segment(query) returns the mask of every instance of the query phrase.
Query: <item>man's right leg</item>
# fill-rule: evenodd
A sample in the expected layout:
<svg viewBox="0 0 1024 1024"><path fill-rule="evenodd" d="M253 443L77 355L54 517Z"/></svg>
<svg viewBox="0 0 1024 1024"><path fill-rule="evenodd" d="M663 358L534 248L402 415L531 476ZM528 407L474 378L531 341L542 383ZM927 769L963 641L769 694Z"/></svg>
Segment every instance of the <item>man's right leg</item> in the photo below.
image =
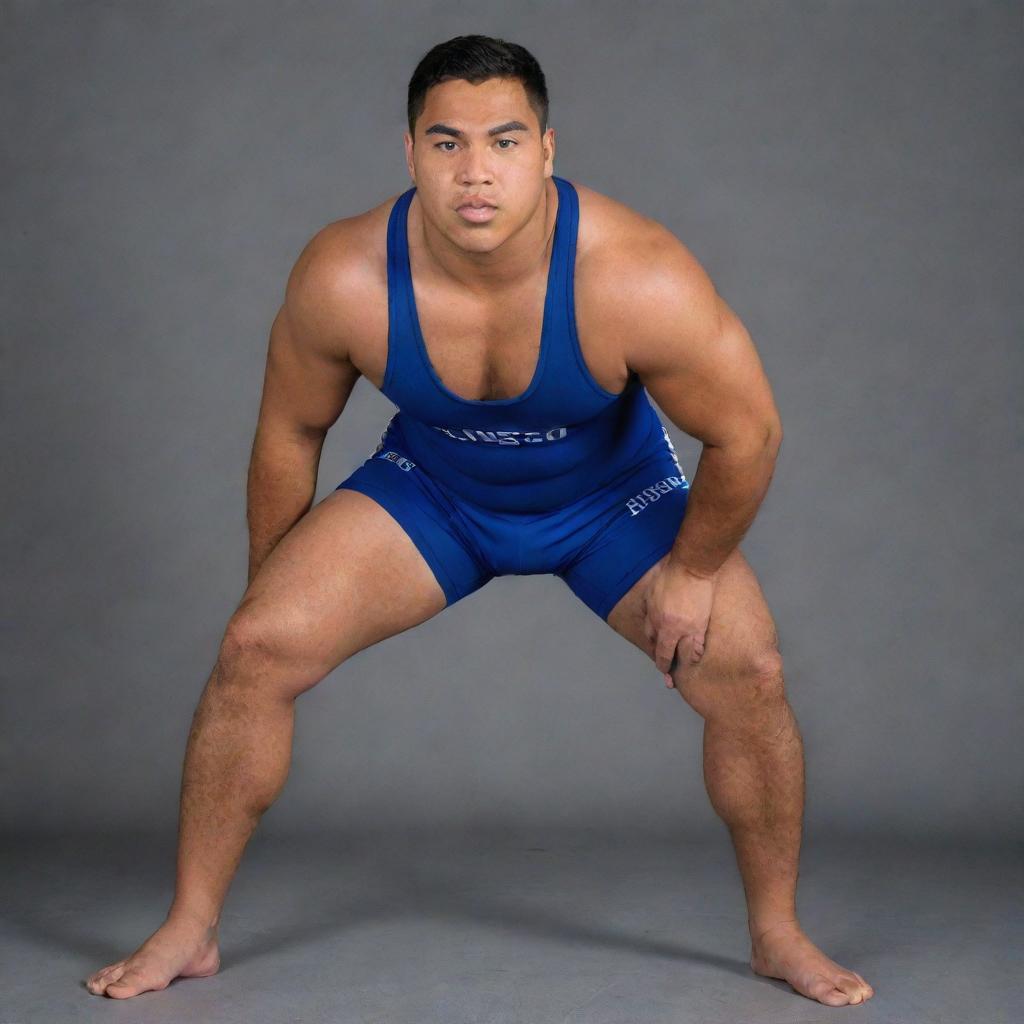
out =
<svg viewBox="0 0 1024 1024"><path fill-rule="evenodd" d="M339 489L315 506L283 537L260 568L228 624L216 663L196 710L188 740L182 779L175 897L164 924L130 956L95 973L85 982L90 993L122 998L165 987L176 977L208 976L218 969L217 927L224 899L246 844L261 817L283 788L290 766L295 699L355 652L427 620L446 606L445 593L407 532L375 501L357 490Z"/></svg>

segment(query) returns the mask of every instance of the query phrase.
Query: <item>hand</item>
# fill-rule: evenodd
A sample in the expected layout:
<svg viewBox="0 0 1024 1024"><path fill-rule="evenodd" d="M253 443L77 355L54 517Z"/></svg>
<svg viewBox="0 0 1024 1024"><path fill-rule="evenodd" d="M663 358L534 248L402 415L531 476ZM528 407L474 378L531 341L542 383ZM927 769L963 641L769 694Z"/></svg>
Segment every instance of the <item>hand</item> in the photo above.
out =
<svg viewBox="0 0 1024 1024"><path fill-rule="evenodd" d="M696 664L703 656L707 631L717 579L716 575L702 576L667 559L660 562L658 571L653 575L643 603L645 617L644 631L654 650L654 659L669 688L674 685L670 673L678 655L685 663Z"/></svg>

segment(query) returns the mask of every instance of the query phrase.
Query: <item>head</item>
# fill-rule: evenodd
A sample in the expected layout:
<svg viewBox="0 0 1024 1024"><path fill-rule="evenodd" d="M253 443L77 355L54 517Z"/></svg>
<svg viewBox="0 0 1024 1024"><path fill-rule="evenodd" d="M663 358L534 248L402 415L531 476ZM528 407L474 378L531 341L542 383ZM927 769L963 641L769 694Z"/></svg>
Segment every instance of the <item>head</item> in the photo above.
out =
<svg viewBox="0 0 1024 1024"><path fill-rule="evenodd" d="M548 100L544 74L534 57L520 45L480 35L465 35L436 45L420 60L409 83L407 108L408 132L404 135L407 164L426 218L463 249L489 251L520 228L538 209L553 170L554 130L547 127ZM475 197L486 201L493 208L477 214L459 212L459 206Z"/></svg>

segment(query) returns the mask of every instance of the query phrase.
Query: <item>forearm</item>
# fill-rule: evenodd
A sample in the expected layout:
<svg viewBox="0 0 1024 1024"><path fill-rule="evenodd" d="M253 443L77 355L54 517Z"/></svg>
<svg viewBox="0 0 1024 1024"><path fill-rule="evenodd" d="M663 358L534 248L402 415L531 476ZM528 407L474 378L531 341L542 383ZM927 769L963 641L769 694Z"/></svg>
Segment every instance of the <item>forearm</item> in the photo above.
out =
<svg viewBox="0 0 1024 1024"><path fill-rule="evenodd" d="M248 472L247 489L247 518L249 533L249 558L248 581L252 581L263 562L279 541L311 507L315 494L319 461L324 437L270 436L257 431Z"/></svg>
<svg viewBox="0 0 1024 1024"><path fill-rule="evenodd" d="M670 561L701 575L711 575L717 571L747 532L768 489L774 469L779 443L774 434L769 434L762 444L739 443L726 446L704 445L690 489L685 516L670 554Z"/></svg>

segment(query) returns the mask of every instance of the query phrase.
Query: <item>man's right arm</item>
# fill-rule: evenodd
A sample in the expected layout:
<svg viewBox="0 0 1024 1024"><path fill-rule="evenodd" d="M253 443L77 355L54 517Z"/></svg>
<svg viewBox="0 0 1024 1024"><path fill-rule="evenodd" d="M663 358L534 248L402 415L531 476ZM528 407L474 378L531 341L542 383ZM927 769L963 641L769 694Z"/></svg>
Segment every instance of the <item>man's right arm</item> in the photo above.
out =
<svg viewBox="0 0 1024 1024"><path fill-rule="evenodd" d="M271 327L261 403L247 478L247 519L249 531L248 583L252 581L265 559L278 542L310 508L315 494L318 469L324 438L344 408L360 373L349 360L343 317L339 316L342 268L337 257L338 228L324 230L305 247L290 275L284 301Z"/></svg>

